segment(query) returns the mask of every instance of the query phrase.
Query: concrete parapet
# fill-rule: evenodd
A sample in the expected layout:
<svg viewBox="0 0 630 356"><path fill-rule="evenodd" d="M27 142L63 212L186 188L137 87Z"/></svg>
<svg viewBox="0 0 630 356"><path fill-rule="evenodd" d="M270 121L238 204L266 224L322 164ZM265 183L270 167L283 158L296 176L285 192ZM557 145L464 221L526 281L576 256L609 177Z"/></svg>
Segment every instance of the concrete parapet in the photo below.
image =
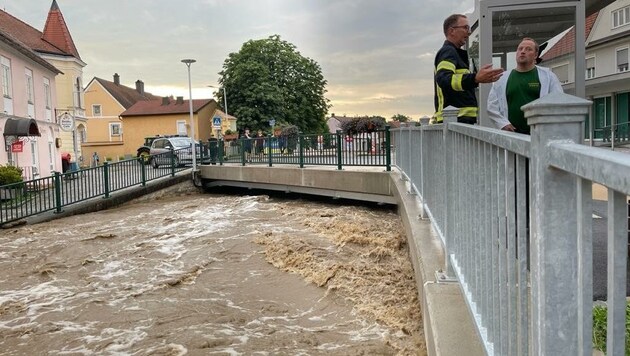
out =
<svg viewBox="0 0 630 356"><path fill-rule="evenodd" d="M429 355L485 355L484 349L473 322L472 316L468 309L459 284L455 282L439 282L436 277L436 272L444 266L444 255L442 246L438 237L432 229L430 221L420 219L421 206L417 196L408 194L408 188L398 172L394 171L391 175L391 183L406 234L422 309L424 330Z"/></svg>

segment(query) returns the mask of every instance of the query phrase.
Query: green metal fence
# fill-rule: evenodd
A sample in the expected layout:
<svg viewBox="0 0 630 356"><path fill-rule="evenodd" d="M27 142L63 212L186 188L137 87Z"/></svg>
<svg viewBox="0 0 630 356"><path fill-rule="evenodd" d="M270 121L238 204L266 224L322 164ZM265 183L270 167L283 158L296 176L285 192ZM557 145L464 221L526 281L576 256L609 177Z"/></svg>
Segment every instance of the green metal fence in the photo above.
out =
<svg viewBox="0 0 630 356"><path fill-rule="evenodd" d="M112 192L138 185L144 186L149 181L168 176L173 176L178 172L189 169L192 157L184 149L153 155L147 158L136 158L112 163L106 162L102 165L64 173L56 172L51 176L0 186L0 225L34 215L49 211L61 212L63 207L100 196L108 198ZM200 163L208 162L208 145L202 145L197 153L197 158Z"/></svg>
<svg viewBox="0 0 630 356"><path fill-rule="evenodd" d="M166 176L174 176L178 172L189 169L192 163L192 156L188 148L112 163L106 162L100 166L62 173L56 172L51 176L0 186L0 225L45 212L52 211L61 212L63 207L100 196L108 199L111 193L137 185L145 186L147 182ZM339 132L332 134L302 134L296 137L271 136L225 142L221 140L212 140L198 146L196 159L198 164L214 164L235 163L243 165L294 165L302 168L306 166L335 166L341 170L345 166L382 166L391 171L391 150L390 131L387 127L373 132L348 135Z"/></svg>
<svg viewBox="0 0 630 356"><path fill-rule="evenodd" d="M389 126L384 129L365 133L349 135L339 132L332 134L301 134L297 137L271 136L247 139L241 139L230 141L210 141L209 146L210 161L214 164L235 163L243 165L266 165L271 166L281 164L295 165L301 168L308 165L325 165L336 166L339 170L346 166L384 166L387 171L391 170L391 143Z"/></svg>

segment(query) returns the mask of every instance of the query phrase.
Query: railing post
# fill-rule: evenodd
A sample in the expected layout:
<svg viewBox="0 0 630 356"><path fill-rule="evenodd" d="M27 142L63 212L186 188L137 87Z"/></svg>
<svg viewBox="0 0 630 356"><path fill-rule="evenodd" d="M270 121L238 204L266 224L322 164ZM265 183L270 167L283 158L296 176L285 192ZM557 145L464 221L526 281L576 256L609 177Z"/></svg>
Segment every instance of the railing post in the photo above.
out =
<svg viewBox="0 0 630 356"><path fill-rule="evenodd" d="M61 213L62 211L62 200L61 196L62 192L61 185L61 174L55 170L54 174L55 196L55 208L56 206L55 212L57 213Z"/></svg>
<svg viewBox="0 0 630 356"><path fill-rule="evenodd" d="M267 147L268 145L268 166L271 167L272 167L272 139L273 137L270 133L268 136L267 143L268 141Z"/></svg>
<svg viewBox="0 0 630 356"><path fill-rule="evenodd" d="M592 350L583 350L579 342L590 342L591 335L579 335L580 328L578 314L584 303L592 303L592 300L584 300L580 296L578 272L579 261L578 246L578 217L576 213L578 184L576 177L572 174L548 167L548 152L551 142L569 142L582 143L581 126L592 102L562 93L555 93L543 97L522 107L531 129L531 196L532 200L530 229L531 283L532 298L530 328L532 335L532 353L536 355L579 355L592 354Z"/></svg>
<svg viewBox="0 0 630 356"><path fill-rule="evenodd" d="M443 280L451 280L455 276L450 259L451 254L454 253L454 249L455 233L454 224L456 220L454 217L458 212L455 210L458 208L454 202L456 201L456 194L453 163L454 147L453 136L449 130L449 124L457 122L457 115L460 109L450 106L443 109L443 153L445 190L442 194L444 198L443 204L444 222L443 230L445 245L445 266ZM432 187L429 189L435 189L438 187Z"/></svg>
<svg viewBox="0 0 630 356"><path fill-rule="evenodd" d="M336 143L337 163L337 168L338 170L342 170L342 143L341 130L337 130L336 133Z"/></svg>
<svg viewBox="0 0 630 356"><path fill-rule="evenodd" d="M245 153L246 144L245 140L250 140L241 138L240 140L241 162L242 166L245 166L246 158L246 151Z"/></svg>
<svg viewBox="0 0 630 356"><path fill-rule="evenodd" d="M104 198L109 198L110 194L109 177L109 164L106 160L103 164L104 186Z"/></svg>
<svg viewBox="0 0 630 356"><path fill-rule="evenodd" d="M217 152L219 159L219 165L223 166L224 154L224 148L225 142L223 138L222 138L217 141L218 148L217 146Z"/></svg>
<svg viewBox="0 0 630 356"><path fill-rule="evenodd" d="M386 151L385 149L386 155L386 171L391 171L391 138L390 136L391 134L389 125L385 125L385 141Z"/></svg>
<svg viewBox="0 0 630 356"><path fill-rule="evenodd" d="M299 153L299 166L300 168L304 168L304 141L302 132L300 132L298 133Z"/></svg>
<svg viewBox="0 0 630 356"><path fill-rule="evenodd" d="M170 149L171 171L171 177L174 177L176 168L175 165L175 152L173 148ZM194 171L195 167L193 167L193 173L194 175Z"/></svg>
<svg viewBox="0 0 630 356"><path fill-rule="evenodd" d="M142 156L138 158L141 168L141 184L143 187L146 186L146 166L149 164L144 162L144 156L143 158Z"/></svg>

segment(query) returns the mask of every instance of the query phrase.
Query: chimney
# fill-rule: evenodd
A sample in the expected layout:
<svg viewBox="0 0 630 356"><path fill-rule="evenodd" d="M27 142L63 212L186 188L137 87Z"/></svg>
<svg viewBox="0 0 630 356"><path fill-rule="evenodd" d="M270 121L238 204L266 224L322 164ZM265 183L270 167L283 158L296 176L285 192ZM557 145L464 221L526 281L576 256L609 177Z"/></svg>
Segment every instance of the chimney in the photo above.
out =
<svg viewBox="0 0 630 356"><path fill-rule="evenodd" d="M120 77L116 72L113 77L114 81L114 84L119 85L120 85Z"/></svg>
<svg viewBox="0 0 630 356"><path fill-rule="evenodd" d="M170 100L169 97L163 97L162 100L162 104L163 106L167 106L170 104Z"/></svg>
<svg viewBox="0 0 630 356"><path fill-rule="evenodd" d="M180 105L184 103L183 98L183 96L177 96L176 100L176 104Z"/></svg>
<svg viewBox="0 0 630 356"><path fill-rule="evenodd" d="M136 86L136 90L142 95L144 95L144 83L140 80L138 80L135 82Z"/></svg>

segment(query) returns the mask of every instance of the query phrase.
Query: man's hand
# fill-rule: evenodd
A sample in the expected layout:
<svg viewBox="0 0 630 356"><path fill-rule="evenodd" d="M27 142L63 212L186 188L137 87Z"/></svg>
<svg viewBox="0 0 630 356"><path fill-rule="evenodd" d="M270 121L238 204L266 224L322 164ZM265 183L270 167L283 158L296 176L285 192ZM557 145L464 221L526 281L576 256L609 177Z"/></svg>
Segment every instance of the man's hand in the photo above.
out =
<svg viewBox="0 0 630 356"><path fill-rule="evenodd" d="M478 83L491 83L497 81L501 77L504 70L501 68L493 69L491 64L487 64L482 66L478 72L476 73L475 80Z"/></svg>
<svg viewBox="0 0 630 356"><path fill-rule="evenodd" d="M500 129L503 130L508 131L515 132L515 127L511 124L507 124L509 125L506 125L502 128Z"/></svg>

